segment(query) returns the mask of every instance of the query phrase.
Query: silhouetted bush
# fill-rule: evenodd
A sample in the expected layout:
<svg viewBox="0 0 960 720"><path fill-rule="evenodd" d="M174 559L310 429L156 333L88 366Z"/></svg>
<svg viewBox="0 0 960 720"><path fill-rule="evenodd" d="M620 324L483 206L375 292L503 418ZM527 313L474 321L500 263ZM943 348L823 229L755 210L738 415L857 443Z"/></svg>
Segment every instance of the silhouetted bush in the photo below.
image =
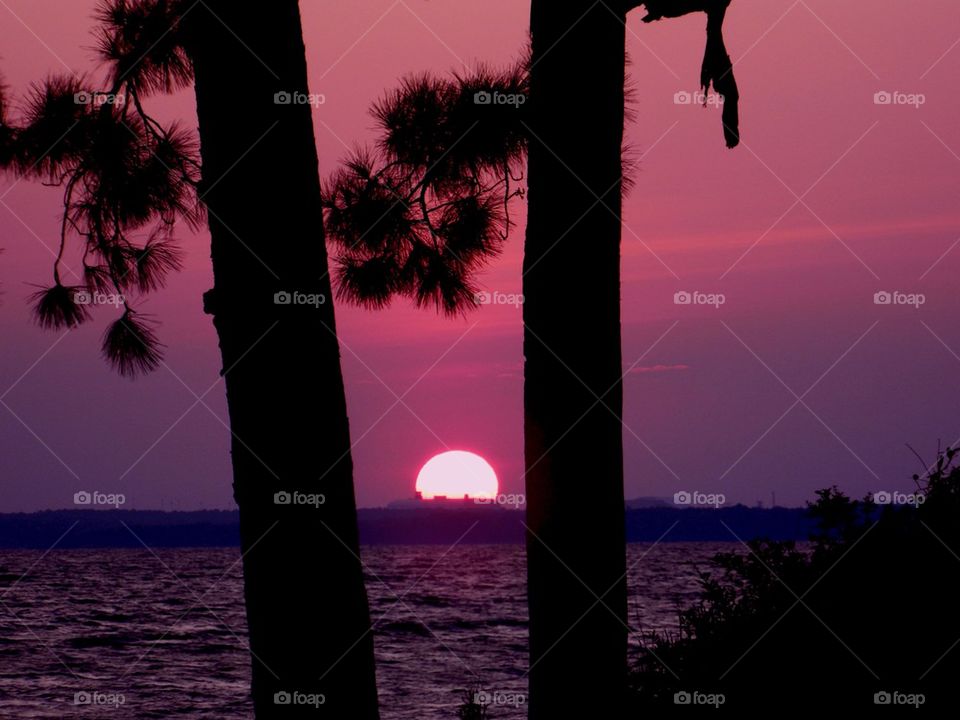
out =
<svg viewBox="0 0 960 720"><path fill-rule="evenodd" d="M952 706L955 698L952 680L960 667L960 617L955 609L960 563L960 470L954 462L958 449L939 451L934 465L915 477L916 492L908 494L880 493L853 501L835 487L819 491L809 510L819 526L808 544L755 540L740 552L723 552L714 557L712 571L701 573L702 595L698 604L681 613L678 635L648 634L631 672L632 697L637 710L686 704L716 704L730 710L789 707L870 711L887 704L913 710Z"/></svg>

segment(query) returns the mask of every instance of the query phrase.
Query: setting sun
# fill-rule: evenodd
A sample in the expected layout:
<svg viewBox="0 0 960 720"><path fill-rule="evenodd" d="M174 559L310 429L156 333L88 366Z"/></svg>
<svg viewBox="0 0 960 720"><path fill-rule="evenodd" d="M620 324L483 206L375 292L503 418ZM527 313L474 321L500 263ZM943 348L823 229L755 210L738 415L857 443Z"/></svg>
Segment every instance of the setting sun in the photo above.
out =
<svg viewBox="0 0 960 720"><path fill-rule="evenodd" d="M461 498L465 497L490 499L496 497L498 490L498 479L492 466L480 456L467 451L448 451L434 456L421 468L416 481L416 490L422 498L428 500L440 497L453 498Z"/></svg>

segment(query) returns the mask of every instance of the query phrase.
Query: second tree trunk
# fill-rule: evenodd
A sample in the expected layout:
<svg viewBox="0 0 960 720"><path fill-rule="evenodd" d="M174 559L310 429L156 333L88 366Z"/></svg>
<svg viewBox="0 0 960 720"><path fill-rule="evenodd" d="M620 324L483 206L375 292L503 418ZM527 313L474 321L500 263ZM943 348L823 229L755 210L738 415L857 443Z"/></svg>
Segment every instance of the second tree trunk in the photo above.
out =
<svg viewBox="0 0 960 720"><path fill-rule="evenodd" d="M524 262L525 448L528 536L527 541L530 621L530 719L535 720L575 717L617 718L622 707L625 684L627 642L623 473L620 317L621 158L624 117L625 18L590 0L562 3L533 0L531 23L532 35L529 170L529 213Z"/></svg>

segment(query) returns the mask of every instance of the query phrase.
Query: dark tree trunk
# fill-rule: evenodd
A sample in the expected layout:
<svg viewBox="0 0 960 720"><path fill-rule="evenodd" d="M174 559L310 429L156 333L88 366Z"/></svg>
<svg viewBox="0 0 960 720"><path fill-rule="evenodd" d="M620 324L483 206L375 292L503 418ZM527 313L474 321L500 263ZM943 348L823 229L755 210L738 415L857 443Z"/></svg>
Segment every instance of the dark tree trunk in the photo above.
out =
<svg viewBox="0 0 960 720"><path fill-rule="evenodd" d="M325 250L316 149L309 104L274 104L275 92L308 93L305 53L298 2L279 0L254 5L233 0L206 0L184 17L190 28L203 163L203 190L209 211L215 284L204 300L219 335L233 438L234 494L240 509L245 591L253 669L252 689L257 718L315 717L365 719L378 717L370 619L360 560L347 416ZM275 304L273 294L284 291L323 294L328 301L320 306ZM275 492L323 494L323 505L275 504ZM323 694L324 703L317 712L302 695L287 705L275 704L275 693Z"/></svg>
<svg viewBox="0 0 960 720"><path fill-rule="evenodd" d="M594 0L579 0L562 3L534 0L531 19L532 47L528 225L524 260L525 448L528 535L527 539L530 623L530 719L537 720L571 717L617 718L624 696L627 650L623 476L620 320L621 151L624 117L625 19Z"/></svg>

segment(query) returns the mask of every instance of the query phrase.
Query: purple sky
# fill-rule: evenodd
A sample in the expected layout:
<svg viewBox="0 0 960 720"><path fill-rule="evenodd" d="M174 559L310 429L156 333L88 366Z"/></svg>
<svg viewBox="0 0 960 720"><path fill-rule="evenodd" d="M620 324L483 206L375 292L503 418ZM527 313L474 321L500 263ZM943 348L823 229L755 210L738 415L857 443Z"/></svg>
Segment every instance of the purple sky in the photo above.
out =
<svg viewBox="0 0 960 720"><path fill-rule="evenodd" d="M625 206L623 284L627 495L670 495L680 490L723 492L729 501L801 504L818 488L835 483L858 496L870 489L907 489L919 464L904 443L932 459L937 443L960 440L960 307L956 279L960 258L960 98L952 85L960 72L960 4L943 0L921 0L898 12L879 13L869 0L734 0L725 31L741 88L743 145L732 153L724 148L717 109L674 103L675 92L695 90L703 45L702 16L644 26L636 12L628 19L629 77L635 100L627 134L640 166ZM142 307L161 320L169 367L132 383L115 376L99 357L99 339L111 311L65 337L33 326L25 301L34 284L48 284L60 205L58 190L0 180L0 331L4 340L0 364L0 512L68 507L78 489L123 492L129 508L232 508L225 404L214 332L199 297L212 284L207 235L180 230L188 267ZM502 492L522 492L522 312L511 306L485 307L464 320L450 320L400 304L381 314L338 306L359 502L368 507L411 495L418 468L443 449L468 449L487 457L500 476ZM304 2L312 90L327 99L314 113L323 176L355 145L373 137L368 104L407 73L509 61L525 42L529 7L515 0L466 3L449 0L366 0L360 3ZM90 45L92 0L1 0L0 72L15 96L49 72L96 72ZM481 281L488 292L519 293L523 226ZM157 115L195 125L192 93L151 101ZM923 307L875 305L877 291L924 294ZM676 305L677 291L724 294L722 307ZM875 104L874 94L880 91L922 95L922 106ZM590 102L590 88L570 87L570 102Z"/></svg>

